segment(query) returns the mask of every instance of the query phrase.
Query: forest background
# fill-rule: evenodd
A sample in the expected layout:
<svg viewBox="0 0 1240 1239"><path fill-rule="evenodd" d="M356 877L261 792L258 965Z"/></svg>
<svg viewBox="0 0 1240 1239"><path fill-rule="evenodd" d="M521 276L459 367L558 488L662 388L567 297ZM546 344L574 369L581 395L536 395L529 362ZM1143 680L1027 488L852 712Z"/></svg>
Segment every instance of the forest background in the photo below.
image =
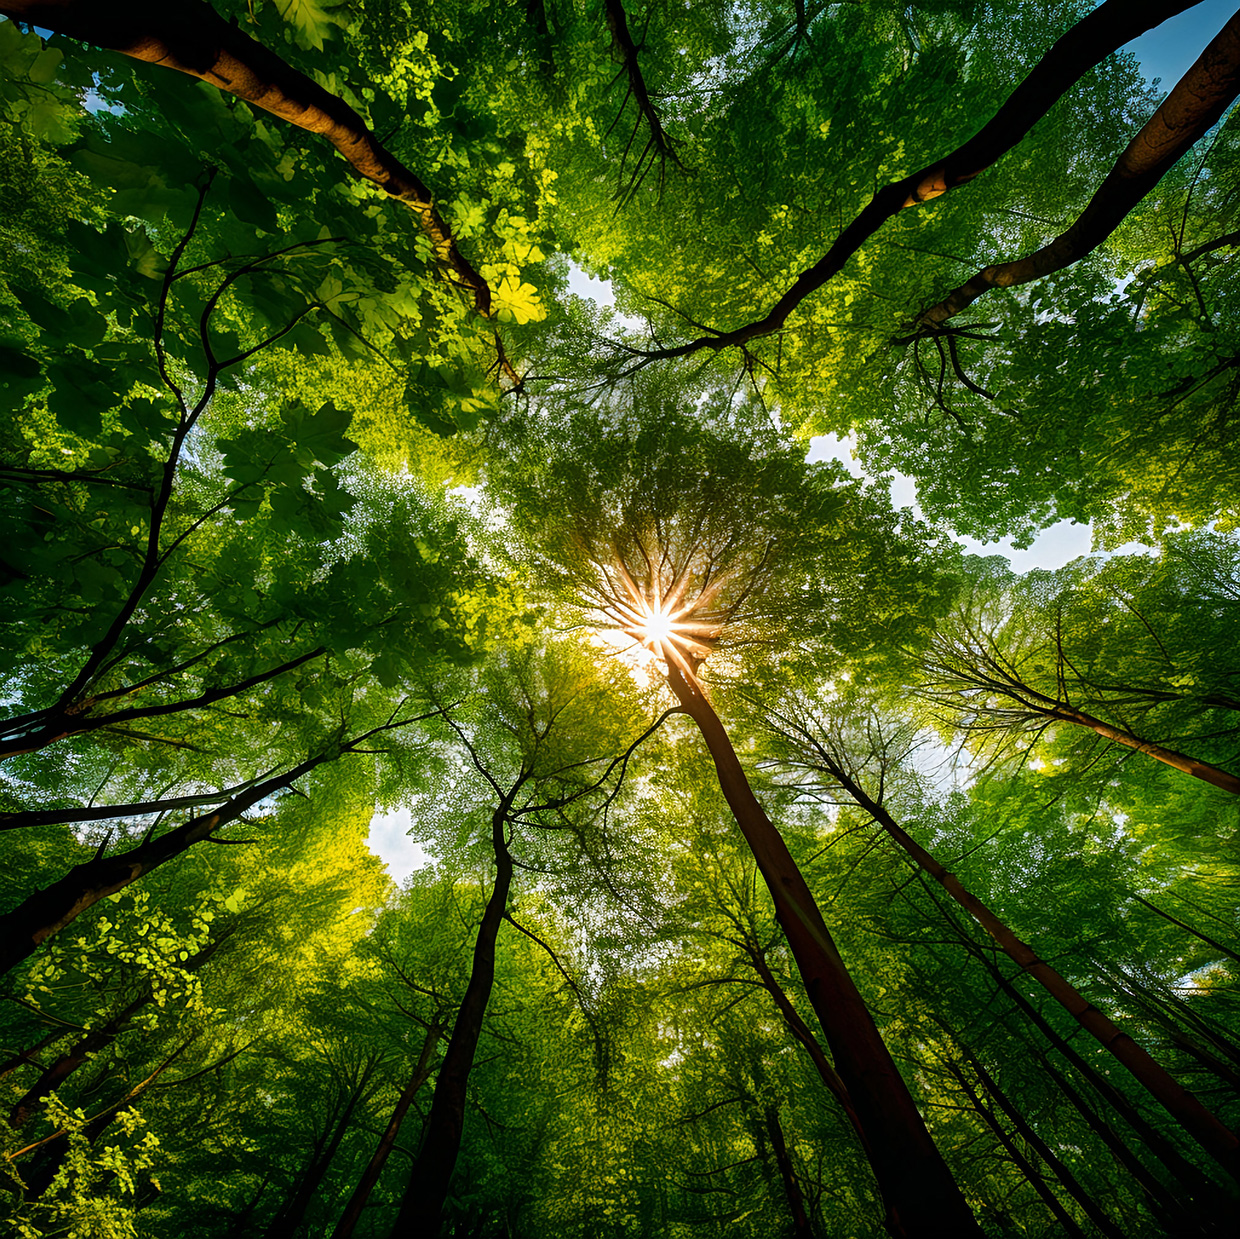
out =
<svg viewBox="0 0 1240 1239"><path fill-rule="evenodd" d="M24 1236L1226 1235L1234 1223L1240 1156L1237 882L1238 328L1240 18L1228 4L922 1L658 4L267 0L233 4L0 0L0 392L0 628L0 945L5 1221ZM982 544L1026 547L1065 520L1091 530L1095 554L1020 575ZM424 862L397 887L366 843L371 823L400 811ZM1184 64L1153 85L1127 47L1142 37ZM607 281L614 307L577 295L582 275Z"/></svg>

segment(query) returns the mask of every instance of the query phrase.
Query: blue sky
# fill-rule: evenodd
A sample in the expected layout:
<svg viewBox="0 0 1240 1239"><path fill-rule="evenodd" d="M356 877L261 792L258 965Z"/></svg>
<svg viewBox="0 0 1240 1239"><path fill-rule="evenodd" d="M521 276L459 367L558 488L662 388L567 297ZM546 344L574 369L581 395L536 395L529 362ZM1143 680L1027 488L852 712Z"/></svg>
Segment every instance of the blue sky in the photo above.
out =
<svg viewBox="0 0 1240 1239"><path fill-rule="evenodd" d="M1126 49L1136 54L1148 79L1161 78L1163 89L1169 90L1197 58L1211 38L1220 31L1227 20L1237 9L1237 0L1204 0L1193 8L1167 21L1128 45Z"/></svg>

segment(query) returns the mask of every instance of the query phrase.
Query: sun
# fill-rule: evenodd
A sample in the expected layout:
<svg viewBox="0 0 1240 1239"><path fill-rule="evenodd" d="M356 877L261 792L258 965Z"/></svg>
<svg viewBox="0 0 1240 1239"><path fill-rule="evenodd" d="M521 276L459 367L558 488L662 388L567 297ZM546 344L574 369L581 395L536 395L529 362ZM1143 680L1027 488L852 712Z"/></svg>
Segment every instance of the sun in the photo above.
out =
<svg viewBox="0 0 1240 1239"><path fill-rule="evenodd" d="M641 626L644 641L653 645L668 639L673 635L674 629L673 620L669 614L662 612L651 612L644 616Z"/></svg>

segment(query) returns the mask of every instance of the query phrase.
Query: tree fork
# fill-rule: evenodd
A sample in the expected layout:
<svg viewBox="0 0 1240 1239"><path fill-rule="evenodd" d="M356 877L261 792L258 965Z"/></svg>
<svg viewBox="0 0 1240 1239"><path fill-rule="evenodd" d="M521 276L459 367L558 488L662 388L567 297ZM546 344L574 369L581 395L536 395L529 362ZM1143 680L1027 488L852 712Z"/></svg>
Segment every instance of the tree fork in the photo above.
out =
<svg viewBox="0 0 1240 1239"><path fill-rule="evenodd" d="M816 902L783 839L757 801L722 724L697 682L669 658L667 680L685 712L697 723L717 768L720 786L771 893L777 915L841 1076L873 1150L872 1165L896 1233L909 1239L953 1239L982 1233L927 1128L828 932Z"/></svg>

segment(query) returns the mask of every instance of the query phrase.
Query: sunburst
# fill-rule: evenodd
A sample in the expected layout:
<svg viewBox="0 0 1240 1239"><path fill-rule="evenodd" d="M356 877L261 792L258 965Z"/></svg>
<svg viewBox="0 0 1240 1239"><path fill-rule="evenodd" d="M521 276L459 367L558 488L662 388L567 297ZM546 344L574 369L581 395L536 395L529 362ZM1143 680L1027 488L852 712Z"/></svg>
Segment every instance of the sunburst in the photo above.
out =
<svg viewBox="0 0 1240 1239"><path fill-rule="evenodd" d="M695 677L697 669L713 650L723 630L726 617L711 610L712 604L724 582L722 577L693 593L690 588L693 574L686 570L669 583L653 572L648 582L639 584L618 556L602 575L608 587L601 591L601 609L611 625L656 659L677 667L688 676Z"/></svg>

